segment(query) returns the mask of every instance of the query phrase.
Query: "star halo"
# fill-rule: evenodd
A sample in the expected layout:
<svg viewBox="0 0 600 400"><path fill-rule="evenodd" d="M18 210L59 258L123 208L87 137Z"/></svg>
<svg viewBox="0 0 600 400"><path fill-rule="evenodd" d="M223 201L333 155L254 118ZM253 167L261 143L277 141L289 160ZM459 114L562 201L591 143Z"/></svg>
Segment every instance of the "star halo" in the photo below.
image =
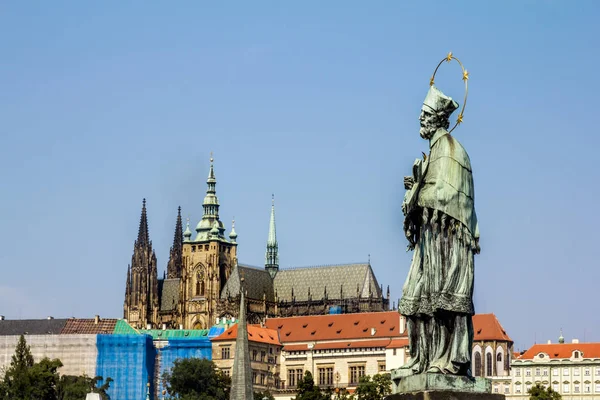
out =
<svg viewBox="0 0 600 400"><path fill-rule="evenodd" d="M455 125L449 131L450 134L457 126L463 122L463 118L464 112L466 106L468 93L468 88L469 72L465 68L461 61L452 54L450 51L447 56L440 61L435 69L433 74L430 79L430 86L433 86L435 81L435 76L440 66L445 62L449 63L453 60L457 61L460 66L462 70L462 79L465 83L465 92L464 101L460 112L457 118Z"/></svg>

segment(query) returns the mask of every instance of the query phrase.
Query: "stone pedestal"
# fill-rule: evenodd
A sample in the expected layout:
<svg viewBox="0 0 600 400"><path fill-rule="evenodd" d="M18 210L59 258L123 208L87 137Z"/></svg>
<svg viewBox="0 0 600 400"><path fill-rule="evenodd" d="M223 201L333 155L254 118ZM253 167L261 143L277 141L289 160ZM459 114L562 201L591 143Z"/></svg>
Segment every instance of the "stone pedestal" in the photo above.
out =
<svg viewBox="0 0 600 400"><path fill-rule="evenodd" d="M386 397L385 400L504 400L505 396L501 394L491 394L491 380L480 377L470 377L439 374L421 374L402 377L392 373L392 378L393 386L392 391L394 394Z"/></svg>

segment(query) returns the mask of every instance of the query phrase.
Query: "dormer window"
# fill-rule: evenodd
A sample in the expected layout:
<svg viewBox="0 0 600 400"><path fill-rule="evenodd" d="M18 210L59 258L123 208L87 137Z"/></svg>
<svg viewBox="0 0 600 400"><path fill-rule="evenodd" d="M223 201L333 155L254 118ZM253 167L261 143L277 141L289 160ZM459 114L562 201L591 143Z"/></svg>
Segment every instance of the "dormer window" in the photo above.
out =
<svg viewBox="0 0 600 400"><path fill-rule="evenodd" d="M576 359L580 358L580 352L578 351L574 351L573 356Z"/></svg>
<svg viewBox="0 0 600 400"><path fill-rule="evenodd" d="M541 352L538 356L538 358L543 358L546 356L542 353Z"/></svg>

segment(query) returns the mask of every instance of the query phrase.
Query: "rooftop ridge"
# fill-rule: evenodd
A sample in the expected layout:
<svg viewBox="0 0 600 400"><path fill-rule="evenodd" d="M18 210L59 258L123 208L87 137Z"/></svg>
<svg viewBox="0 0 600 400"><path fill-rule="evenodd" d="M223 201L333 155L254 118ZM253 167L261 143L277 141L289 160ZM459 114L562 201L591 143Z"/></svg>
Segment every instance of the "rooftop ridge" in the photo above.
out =
<svg viewBox="0 0 600 400"><path fill-rule="evenodd" d="M334 267L360 266L365 266L370 264L367 262L354 262L352 263L345 263L329 264L313 265L305 266L291 267L287 267L283 269L280 269L280 271L284 271L304 269ZM237 263L241 267L251 268L253 269L264 270L264 267L243 263Z"/></svg>
<svg viewBox="0 0 600 400"><path fill-rule="evenodd" d="M367 262L355 262L353 263L348 263L330 264L312 265L308 266L290 267L284 268L283 271L290 270L308 269L315 268L336 267L358 266L365 266L370 264Z"/></svg>

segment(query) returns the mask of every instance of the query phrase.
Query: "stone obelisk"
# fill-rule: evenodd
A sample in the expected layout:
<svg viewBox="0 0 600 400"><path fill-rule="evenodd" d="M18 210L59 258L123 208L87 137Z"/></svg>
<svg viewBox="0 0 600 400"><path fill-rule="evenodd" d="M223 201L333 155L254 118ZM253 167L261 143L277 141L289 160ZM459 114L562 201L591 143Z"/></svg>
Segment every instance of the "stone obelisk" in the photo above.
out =
<svg viewBox="0 0 600 400"><path fill-rule="evenodd" d="M240 290L240 310L238 320L238 329L237 334L231 385L230 400L253 400L254 396L253 389L252 374L252 370L250 362L246 316L245 290L243 286L243 277L242 280L242 286Z"/></svg>

